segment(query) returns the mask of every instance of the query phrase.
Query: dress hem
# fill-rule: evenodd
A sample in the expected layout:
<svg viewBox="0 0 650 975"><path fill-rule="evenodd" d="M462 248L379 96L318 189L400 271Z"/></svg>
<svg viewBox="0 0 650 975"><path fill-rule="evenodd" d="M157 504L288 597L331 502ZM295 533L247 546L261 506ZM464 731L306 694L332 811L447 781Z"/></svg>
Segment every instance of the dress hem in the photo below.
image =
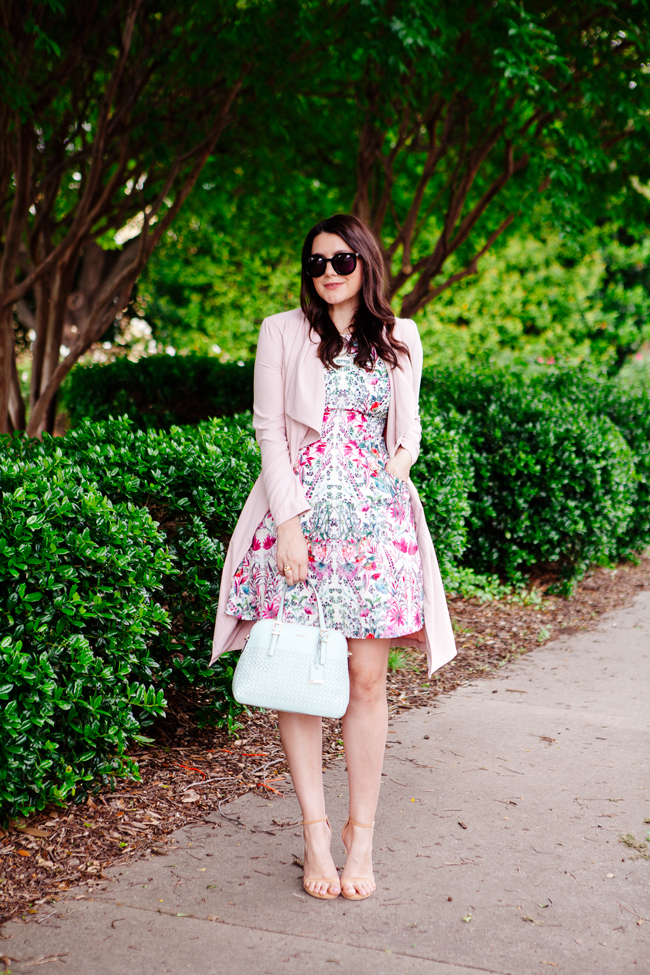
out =
<svg viewBox="0 0 650 975"><path fill-rule="evenodd" d="M384 634L380 636L369 634L361 636L351 636L335 625L328 628L334 629L341 633L347 639L367 639L378 640L382 639L393 640L399 639L403 637L409 637L423 632L423 622L416 628L410 627L403 632ZM252 617L229 614L242 623L256 623L266 619L275 619L275 617ZM309 626L312 624L300 624ZM291 622L290 619L285 622Z"/></svg>

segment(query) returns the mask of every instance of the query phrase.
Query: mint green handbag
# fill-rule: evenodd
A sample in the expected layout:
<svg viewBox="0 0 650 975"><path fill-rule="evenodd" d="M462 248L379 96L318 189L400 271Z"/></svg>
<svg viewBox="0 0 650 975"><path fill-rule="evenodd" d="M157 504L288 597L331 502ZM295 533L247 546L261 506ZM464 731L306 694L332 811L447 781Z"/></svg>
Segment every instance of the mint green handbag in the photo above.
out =
<svg viewBox="0 0 650 975"><path fill-rule="evenodd" d="M347 640L338 630L325 628L322 605L315 587L309 582L316 596L319 619L319 627L284 622L284 609L287 587L285 581L277 618L258 621L253 626L237 664L233 680L233 695L239 703L268 709L336 718L342 717L349 703L349 681Z"/></svg>

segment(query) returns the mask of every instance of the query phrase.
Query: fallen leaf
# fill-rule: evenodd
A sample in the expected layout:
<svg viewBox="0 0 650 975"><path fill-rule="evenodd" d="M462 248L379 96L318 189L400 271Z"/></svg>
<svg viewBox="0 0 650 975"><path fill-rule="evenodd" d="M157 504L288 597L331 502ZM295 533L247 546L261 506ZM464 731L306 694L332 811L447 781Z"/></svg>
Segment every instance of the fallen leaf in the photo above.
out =
<svg viewBox="0 0 650 975"><path fill-rule="evenodd" d="M50 833L44 830L28 827L17 827L17 830L22 833L38 838L46 839L50 837Z"/></svg>
<svg viewBox="0 0 650 975"><path fill-rule="evenodd" d="M472 920L472 914L469 914L465 916L461 919L465 922L468 923Z"/></svg>
<svg viewBox="0 0 650 975"><path fill-rule="evenodd" d="M460 828L466 829L468 828L466 824L464 822L460 821L458 821L458 825L462 827Z"/></svg>
<svg viewBox="0 0 650 975"><path fill-rule="evenodd" d="M30 852L26 850L18 850L18 855L25 857L27 857L32 856Z"/></svg>
<svg viewBox="0 0 650 975"><path fill-rule="evenodd" d="M547 961L543 960L542 959L541 964L556 967L558 967L558 964L551 961Z"/></svg>
<svg viewBox="0 0 650 975"><path fill-rule="evenodd" d="M574 939L576 944L582 944L582 939Z"/></svg>
<svg viewBox="0 0 650 975"><path fill-rule="evenodd" d="M181 800L182 803L192 803L198 801L202 798L193 790L188 790L183 796Z"/></svg>

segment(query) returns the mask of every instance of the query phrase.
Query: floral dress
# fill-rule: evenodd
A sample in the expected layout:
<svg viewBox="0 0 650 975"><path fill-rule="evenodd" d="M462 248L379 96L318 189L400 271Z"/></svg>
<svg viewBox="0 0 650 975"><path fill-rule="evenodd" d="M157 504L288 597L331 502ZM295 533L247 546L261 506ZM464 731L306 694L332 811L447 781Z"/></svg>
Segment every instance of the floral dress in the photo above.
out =
<svg viewBox="0 0 650 975"><path fill-rule="evenodd" d="M334 361L339 368L325 370L326 399L320 440L301 448L295 468L312 509L299 517L309 551L309 576L319 592L327 626L342 631L347 638L392 638L416 632L423 626L423 577L412 508L406 483L385 471L388 454L383 435L391 397L390 380L385 362L378 357L371 372L354 364L354 350L347 347ZM252 544L234 574L226 612L245 621L276 617L284 580L276 565L276 527L269 511L255 531ZM296 585L287 593L285 620L310 625L317 622L316 602L310 586Z"/></svg>

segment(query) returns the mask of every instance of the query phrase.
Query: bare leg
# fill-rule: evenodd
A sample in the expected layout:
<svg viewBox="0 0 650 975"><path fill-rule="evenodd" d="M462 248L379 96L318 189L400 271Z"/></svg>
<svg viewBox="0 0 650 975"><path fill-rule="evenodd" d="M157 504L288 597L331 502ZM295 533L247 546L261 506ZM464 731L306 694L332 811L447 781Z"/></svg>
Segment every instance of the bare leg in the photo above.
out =
<svg viewBox="0 0 650 975"><path fill-rule="evenodd" d="M386 693L386 678L389 644L387 640L349 640L350 702L342 723L349 782L350 798L349 812L350 820L369 825L373 823L378 801L387 732L388 716ZM346 878L372 878L372 830L349 824L342 835L349 855L340 881L348 894L367 894L375 889L374 880L346 882Z"/></svg>
<svg viewBox="0 0 650 975"><path fill-rule="evenodd" d="M278 712L281 739L288 761L294 786L301 808L304 821L324 820L326 815L322 775L322 723L320 717L286 712ZM311 893L329 894L337 894L340 890L337 871L330 852L331 832L325 821L304 827L305 837L304 872L306 886ZM309 883L309 877L333 879Z"/></svg>

